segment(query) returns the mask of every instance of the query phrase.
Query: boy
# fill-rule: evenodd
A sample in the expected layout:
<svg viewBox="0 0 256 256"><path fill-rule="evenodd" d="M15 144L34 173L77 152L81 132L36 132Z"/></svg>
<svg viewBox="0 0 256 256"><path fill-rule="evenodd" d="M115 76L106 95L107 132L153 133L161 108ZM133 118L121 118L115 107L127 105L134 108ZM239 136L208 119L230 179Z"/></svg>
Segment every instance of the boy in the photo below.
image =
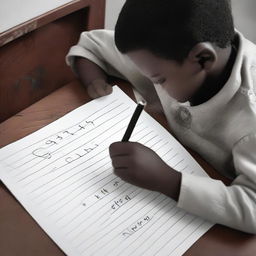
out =
<svg viewBox="0 0 256 256"><path fill-rule="evenodd" d="M233 180L231 186L226 186L220 181L178 172L168 166L150 149L138 143L115 143L110 146L110 154L115 173L126 181L139 186L164 193L178 202L178 206L192 213L214 222L247 232L256 234L256 83L256 46L247 40L238 32L234 28L230 4L230 0L127 0L121 12L114 32L103 30L82 33L79 44L71 48L66 60L75 70L93 99L111 93L111 87L107 83L106 74L112 75L129 80L145 99L155 105L160 101L172 131L183 144L195 150L220 172Z"/></svg>

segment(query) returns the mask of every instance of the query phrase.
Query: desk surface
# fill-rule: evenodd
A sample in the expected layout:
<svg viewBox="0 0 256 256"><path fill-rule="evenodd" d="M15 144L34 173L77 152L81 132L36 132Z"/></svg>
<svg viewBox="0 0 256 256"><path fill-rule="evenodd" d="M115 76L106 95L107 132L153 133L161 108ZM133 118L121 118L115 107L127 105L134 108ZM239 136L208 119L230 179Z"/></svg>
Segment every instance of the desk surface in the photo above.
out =
<svg viewBox="0 0 256 256"><path fill-rule="evenodd" d="M38 225L19 203L11 194L5 186L0 181L0 251L1 255L9 256L20 255L32 256L50 255L58 256L64 254ZM23 137L43 127L90 100L86 92L78 82L75 81L59 89L11 118L0 124L0 148ZM252 256L256 255L256 237L218 225L215 225L186 252L186 256L214 255L229 256L234 256L238 255L245 256ZM216 171L204 161L196 154L190 151L195 158L211 177L221 179L226 183L230 183L228 180L218 175ZM162 114L152 114L155 119L168 129L167 122ZM121 82L119 87L134 99L132 91L126 83Z"/></svg>

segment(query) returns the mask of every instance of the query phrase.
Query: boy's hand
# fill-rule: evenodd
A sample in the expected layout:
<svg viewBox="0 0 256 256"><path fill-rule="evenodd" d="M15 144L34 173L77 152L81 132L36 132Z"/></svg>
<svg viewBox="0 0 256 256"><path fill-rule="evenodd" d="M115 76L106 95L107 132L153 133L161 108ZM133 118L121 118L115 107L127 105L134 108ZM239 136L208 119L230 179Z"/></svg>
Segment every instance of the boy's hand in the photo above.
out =
<svg viewBox="0 0 256 256"><path fill-rule="evenodd" d="M107 95L112 93L112 86L107 83L107 76L103 70L97 65L91 61L85 58L81 57L76 57L74 63L75 68L82 84L85 86L90 97L93 99Z"/></svg>
<svg viewBox="0 0 256 256"><path fill-rule="evenodd" d="M181 179L181 173L174 170L170 167L152 150L146 147L141 144L132 142L118 142L110 145L109 152L112 160L112 164L114 168L114 173L122 179L134 185L151 190L160 192L178 201Z"/></svg>
<svg viewBox="0 0 256 256"><path fill-rule="evenodd" d="M108 95L112 93L112 86L106 83L104 80L100 79L97 79L88 85L87 86L87 91L90 97L93 99Z"/></svg>

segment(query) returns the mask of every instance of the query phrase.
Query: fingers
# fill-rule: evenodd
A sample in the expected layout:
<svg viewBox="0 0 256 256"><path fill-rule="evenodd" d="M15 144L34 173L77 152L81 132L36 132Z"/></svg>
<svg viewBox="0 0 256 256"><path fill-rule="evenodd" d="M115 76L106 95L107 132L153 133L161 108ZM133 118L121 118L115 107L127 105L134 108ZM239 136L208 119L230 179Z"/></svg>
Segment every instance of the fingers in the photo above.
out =
<svg viewBox="0 0 256 256"><path fill-rule="evenodd" d="M122 180L130 183L135 185L134 182L134 178L132 177L131 176L128 168L115 168L114 170L114 174L121 178Z"/></svg>
<svg viewBox="0 0 256 256"><path fill-rule="evenodd" d="M102 82L98 83L94 83L93 86L96 92L99 96L105 96L106 94L105 92L106 84Z"/></svg>
<svg viewBox="0 0 256 256"><path fill-rule="evenodd" d="M127 169L129 167L130 163L130 157L124 156L117 156L113 158L112 159L112 164L115 170L116 169Z"/></svg>
<svg viewBox="0 0 256 256"><path fill-rule="evenodd" d="M105 96L112 93L112 86L106 83L105 81L101 80L94 80L89 86L88 84L87 90L90 97L94 99L100 97Z"/></svg>
<svg viewBox="0 0 256 256"><path fill-rule="evenodd" d="M109 153L111 158L114 158L118 156L128 156L134 153L135 152L137 147L138 147L139 143L133 142L114 142L116 143L112 143L109 148Z"/></svg>
<svg viewBox="0 0 256 256"><path fill-rule="evenodd" d="M133 184L134 180L133 175L134 177L133 172L131 172L132 167L131 160L129 156L117 156L113 158L112 157L112 162L114 174L121 178L123 180L132 184Z"/></svg>
<svg viewBox="0 0 256 256"><path fill-rule="evenodd" d="M90 97L90 98L94 99L99 97L95 90L94 86L90 85L87 87L87 91Z"/></svg>
<svg viewBox="0 0 256 256"><path fill-rule="evenodd" d="M107 84L106 83L105 91L106 95L108 95L112 93L113 91L113 89L111 85Z"/></svg>

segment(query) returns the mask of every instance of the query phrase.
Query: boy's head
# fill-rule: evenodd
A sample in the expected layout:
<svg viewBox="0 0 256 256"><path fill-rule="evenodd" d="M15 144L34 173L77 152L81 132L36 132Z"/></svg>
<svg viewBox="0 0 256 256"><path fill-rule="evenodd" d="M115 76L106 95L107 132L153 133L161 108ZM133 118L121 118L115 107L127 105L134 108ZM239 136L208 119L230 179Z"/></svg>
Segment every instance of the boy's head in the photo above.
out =
<svg viewBox="0 0 256 256"><path fill-rule="evenodd" d="M216 74L223 64L223 58L230 56L228 50L235 35L232 15L231 11L230 0L127 0L120 14L116 25L115 34L115 42L117 47L122 53L127 54L136 65L140 68L142 72L154 82L162 84L170 95L176 98L180 101L187 101L208 76Z"/></svg>

